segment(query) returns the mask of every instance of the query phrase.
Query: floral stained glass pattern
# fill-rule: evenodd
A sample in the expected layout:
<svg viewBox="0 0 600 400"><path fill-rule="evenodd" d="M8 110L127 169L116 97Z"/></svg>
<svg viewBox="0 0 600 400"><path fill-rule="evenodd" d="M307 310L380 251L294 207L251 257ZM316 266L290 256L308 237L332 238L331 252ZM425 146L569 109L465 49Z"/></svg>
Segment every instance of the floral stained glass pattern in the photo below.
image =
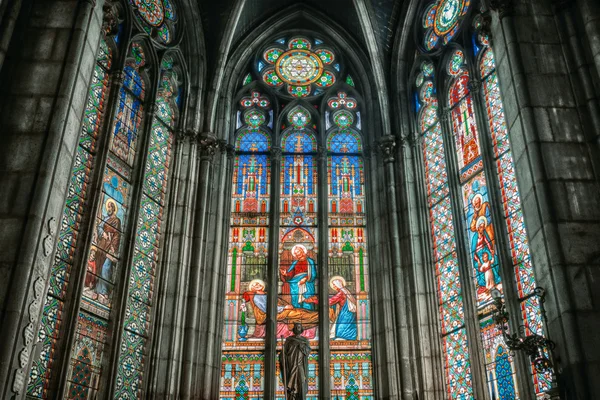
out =
<svg viewBox="0 0 600 400"><path fill-rule="evenodd" d="M272 88L279 89L285 86L284 93L296 98L301 98L321 94L323 90L332 86L336 83L339 69L332 65L336 57L333 51L325 47L321 41L317 40L313 41L304 37L294 37L287 40L283 39L277 41L266 48L257 62L257 69L265 83Z"/></svg>
<svg viewBox="0 0 600 400"><path fill-rule="evenodd" d="M129 0L130 5L133 7L136 19L144 31L161 44L167 45L172 43L176 36L177 17L175 7L172 0Z"/></svg>
<svg viewBox="0 0 600 400"><path fill-rule="evenodd" d="M417 107L420 111L419 119L422 138L422 148L425 167L425 182L427 182L427 197L429 208L429 219L433 245L433 257L437 287L438 304L441 326L447 397L451 399L469 398L473 394L469 350L466 334L463 300L463 291L461 285L452 206L449 195L447 167L441 128L437 113L437 100L434 94L432 66L429 62L423 62L417 75L415 89L417 94L423 93L423 88L431 88L426 96L416 95Z"/></svg>
<svg viewBox="0 0 600 400"><path fill-rule="evenodd" d="M27 388L28 397L48 398L48 389L52 372L52 366L55 356L55 347L61 331L62 311L74 261L75 250L80 243L79 233L81 220L88 200L88 185L96 154L96 145L103 122L110 80L109 73L112 64L113 54L108 42L111 38L101 40L87 100L71 179L69 183L67 198L60 227L55 259L51 269L50 284L43 310L40 329L34 351L34 359ZM79 372L88 382L86 387L93 386L92 380L94 368L86 367ZM100 323L99 331L103 329Z"/></svg>
<svg viewBox="0 0 600 400"><path fill-rule="evenodd" d="M244 97L240 103L241 109L245 117L243 126L238 130L235 145L236 154L234 161L227 272L226 281L225 307L220 395L222 399L243 399L261 398L264 387L264 357L267 311L267 263L271 182L269 152L271 148L271 135L268 127L271 113L266 114L270 108L270 102L267 97L257 92L251 92L249 97Z"/></svg>
<svg viewBox="0 0 600 400"><path fill-rule="evenodd" d="M468 13L471 4L471 0L434 0L425 7L422 18L422 26L420 31L421 43L422 48L427 52L438 50L448 43L455 37Z"/></svg>

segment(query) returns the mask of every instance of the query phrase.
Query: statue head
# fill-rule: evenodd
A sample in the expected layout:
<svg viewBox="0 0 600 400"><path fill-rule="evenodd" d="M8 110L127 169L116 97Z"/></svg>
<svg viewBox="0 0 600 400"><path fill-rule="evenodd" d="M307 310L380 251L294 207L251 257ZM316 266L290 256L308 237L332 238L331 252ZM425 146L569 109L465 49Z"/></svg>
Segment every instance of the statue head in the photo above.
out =
<svg viewBox="0 0 600 400"><path fill-rule="evenodd" d="M294 326L292 331L294 334L295 335L299 335L303 332L303 328L301 323L297 322L293 324L295 325Z"/></svg>

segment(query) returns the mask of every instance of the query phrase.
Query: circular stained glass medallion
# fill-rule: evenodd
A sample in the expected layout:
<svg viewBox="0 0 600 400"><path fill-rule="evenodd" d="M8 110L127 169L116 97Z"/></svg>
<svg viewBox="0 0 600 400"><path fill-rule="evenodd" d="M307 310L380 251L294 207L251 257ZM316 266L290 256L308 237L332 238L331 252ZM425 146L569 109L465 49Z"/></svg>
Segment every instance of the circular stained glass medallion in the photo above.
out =
<svg viewBox="0 0 600 400"><path fill-rule="evenodd" d="M175 7L170 0L128 0L134 9L134 13L142 29L157 41L163 44L169 44L174 41L177 21Z"/></svg>
<svg viewBox="0 0 600 400"><path fill-rule="evenodd" d="M437 9L436 16L434 23L434 30L437 35L442 36L451 31L458 22L461 13L463 0L442 0Z"/></svg>
<svg viewBox="0 0 600 400"><path fill-rule="evenodd" d="M160 26L164 20L164 9L161 0L134 0L136 6L141 17L150 25L156 27Z"/></svg>
<svg viewBox="0 0 600 400"><path fill-rule="evenodd" d="M278 58L275 69L279 77L285 82L292 85L303 86L308 85L317 81L323 73L323 64L321 60L316 54L306 50L299 50L295 49L286 52Z"/></svg>

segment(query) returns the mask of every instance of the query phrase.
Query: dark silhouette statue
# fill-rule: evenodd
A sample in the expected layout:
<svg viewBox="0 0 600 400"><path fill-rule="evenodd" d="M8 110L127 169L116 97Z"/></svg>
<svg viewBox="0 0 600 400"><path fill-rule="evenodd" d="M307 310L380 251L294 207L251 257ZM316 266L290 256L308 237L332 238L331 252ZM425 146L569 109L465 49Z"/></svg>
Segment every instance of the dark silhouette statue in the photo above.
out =
<svg viewBox="0 0 600 400"><path fill-rule="evenodd" d="M294 335L287 338L283 346L282 352L280 354L280 363L287 400L305 400L308 389L307 373L308 367L308 357L311 351L308 339L301 336L303 328L301 323L295 323L292 331Z"/></svg>

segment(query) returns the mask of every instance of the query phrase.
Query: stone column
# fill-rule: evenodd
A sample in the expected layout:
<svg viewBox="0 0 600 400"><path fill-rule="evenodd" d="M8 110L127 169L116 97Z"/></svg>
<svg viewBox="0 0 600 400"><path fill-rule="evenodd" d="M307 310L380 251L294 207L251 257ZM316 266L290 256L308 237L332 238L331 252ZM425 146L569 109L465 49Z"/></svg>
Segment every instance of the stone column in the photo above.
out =
<svg viewBox="0 0 600 400"><path fill-rule="evenodd" d="M264 399L274 399L277 386L276 366L277 358L276 346L279 338L276 338L277 326L277 305L279 272L279 241L280 219L280 182L282 149L278 147L273 147L270 154L271 162L271 201L270 206L268 240L269 247L267 271L267 291L268 295L266 327L265 354L264 369L265 367L265 376Z"/></svg>
<svg viewBox="0 0 600 400"><path fill-rule="evenodd" d="M58 227L64 205L68 181L80 130L80 124L99 39L102 22L102 1L38 1L30 1L16 21L15 30L19 30L19 41L11 40L0 76L2 97L0 105L0 121L3 143L0 150L0 244L3 250L0 256L0 318L4 340L0 341L0 397L22 396L29 376L32 346L39 329L39 322L47 286ZM58 6L62 12L54 12Z"/></svg>
<svg viewBox="0 0 600 400"><path fill-rule="evenodd" d="M400 182L401 194L401 213L406 216L407 222L401 226L406 230L402 234L403 248L411 252L404 257L411 266L410 281L410 294L413 299L410 317L412 321L412 329L415 340L415 350L416 368L421 387L415 388L422 399L435 399L443 395L444 377L444 369L442 361L439 325L439 312L437 300L437 289L435 281L435 268L431 255L431 243L429 222L427 218L429 211L424 176L422 153L422 136L416 133L404 138L401 143L402 147L401 155L402 159L402 165Z"/></svg>
<svg viewBox="0 0 600 400"><path fill-rule="evenodd" d="M193 218L194 213L192 205L195 198L196 177L194 173L197 167L193 132L189 130L179 130L177 137L176 155L174 159L174 172L171 178L171 192L169 202L169 226L165 236L163 265L160 274L160 289L156 295L158 312L152 349L153 362L149 374L149 382L148 393L151 398L177 397L178 379L181 368L187 293L180 289L186 285L191 249Z"/></svg>
<svg viewBox="0 0 600 400"><path fill-rule="evenodd" d="M199 364L198 353L200 323L209 323L209 321L200 321L201 292L202 284L201 280L202 276L203 246L205 226L207 218L207 207L209 195L210 175L213 159L218 143L215 135L211 133L201 133L197 138L199 162L198 180L199 182L196 205L192 254L187 290L188 294L186 312L185 335L183 350L183 364L180 391L181 397L185 399L195 398L196 382L196 370Z"/></svg>
<svg viewBox="0 0 600 400"><path fill-rule="evenodd" d="M564 32L565 37L562 39L567 42L563 45L568 55L567 65L571 64L572 68L576 70L579 83L575 89L579 92L580 96L579 102L584 104L588 112L589 120L591 124L588 136L590 142L595 143L592 150L596 155L591 159L595 164L596 174L600 173L600 157L598 153L598 145L600 145L600 105L598 97L599 93L594 90L594 83L590 68L594 68L587 61L583 42L580 33L577 28L579 22L576 18L575 13L575 3L571 0L553 0L557 22ZM600 3L596 1L597 23L600 26ZM593 31L591 22L586 26ZM600 48L600 36L597 44ZM592 12L592 7L588 10ZM595 33L600 34L600 30ZM600 63L600 53L598 59Z"/></svg>
<svg viewBox="0 0 600 400"><path fill-rule="evenodd" d="M589 44L595 67L597 76L600 76L600 3L596 0L575 0L579 9Z"/></svg>
<svg viewBox="0 0 600 400"><path fill-rule="evenodd" d="M319 385L320 399L327 400L331 398L330 350L329 335L330 326L329 311L329 284L328 263L329 255L328 204L327 161L327 150L319 145L317 160L318 192L318 200L317 209L318 215L317 219L318 243L317 265L318 269L318 291L319 301L318 305L319 319L319 325L318 329L319 335Z"/></svg>
<svg viewBox="0 0 600 400"><path fill-rule="evenodd" d="M598 177L587 140L589 126L582 123L577 100L580 93L572 84L572 76L567 64L559 30L550 3L544 0L496 0L491 2L493 13L492 29L498 72L522 203L537 284L547 290L547 335L557 343L556 353L560 368L559 385L569 398L591 399L600 396L600 380L596 378L600 363L600 336L593 334L599 329L600 311L596 285L600 277L600 241L600 218Z"/></svg>
<svg viewBox="0 0 600 400"><path fill-rule="evenodd" d="M391 255L390 265L392 269L392 280L394 296L395 333L400 365L400 380L401 398L412 399L414 395L412 373L410 332L408 328L407 309L407 297L404 271L402 270L400 240L399 217L397 203L395 168L395 152L396 140L393 135L387 135L380 138L379 145L383 159L385 174L388 213L389 235L388 239L390 243Z"/></svg>

